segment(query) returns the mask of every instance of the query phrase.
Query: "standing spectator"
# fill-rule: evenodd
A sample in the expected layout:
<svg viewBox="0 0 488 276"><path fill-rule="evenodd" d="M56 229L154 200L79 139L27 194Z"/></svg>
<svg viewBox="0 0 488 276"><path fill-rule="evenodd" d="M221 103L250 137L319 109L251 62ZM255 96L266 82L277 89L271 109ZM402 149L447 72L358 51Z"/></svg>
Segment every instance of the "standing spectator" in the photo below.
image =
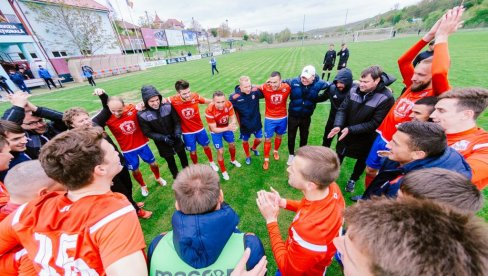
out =
<svg viewBox="0 0 488 276"><path fill-rule="evenodd" d="M252 134L256 137L251 148L255 156L259 156L259 152L257 148L261 142L262 136L262 129L261 116L259 108L259 99L264 97L260 90L254 89L253 90L250 78L247 76L241 76L239 80L239 85L235 86L235 91L228 97L233 106L239 120L240 128L240 136L243 141L242 143L246 157L246 164L251 165L251 157L249 149L249 140Z"/></svg>
<svg viewBox="0 0 488 276"><path fill-rule="evenodd" d="M42 65L39 65L39 68L38 73L41 78L45 81L49 89L51 90L51 86L50 85L54 86L56 89L57 87L54 82L49 72L49 71L42 67Z"/></svg>
<svg viewBox="0 0 488 276"><path fill-rule="evenodd" d="M294 156L296 135L299 129L300 133L300 147L307 145L308 141L309 130L311 122L311 117L316 107L317 102L325 101L327 98L326 94L319 95L319 91L327 88L328 84L322 80L320 78L316 73L315 67L311 65L308 65L303 68L301 75L295 78L284 80L291 88L290 99L288 111L288 143L289 157L287 163L290 166Z"/></svg>
<svg viewBox="0 0 488 276"><path fill-rule="evenodd" d="M153 140L161 157L165 159L168 165L170 171L174 179L176 179L178 172L174 155L178 155L182 168L188 167L188 159L185 150L185 146L182 140L182 133L180 120L177 113L172 107L170 103L163 103L163 98L157 89L153 86L149 85L141 88L142 99L144 103L145 109L138 112L137 117L142 131L145 135Z"/></svg>
<svg viewBox="0 0 488 276"><path fill-rule="evenodd" d="M425 51L424 51L417 55L412 63L414 67L416 67L418 63L425 59L429 58L433 56L434 50L435 40L431 40L428 45L428 49Z"/></svg>
<svg viewBox="0 0 488 276"><path fill-rule="evenodd" d="M334 181L339 175L340 164L336 154L331 149L319 146L306 146L298 149L296 156L287 170L289 175L289 185L303 193L304 197L298 201L281 198L277 191L267 192L262 190L258 192L257 205L266 221L273 253L276 263L282 275L324 275L327 268L331 263L336 250L332 241L341 234L345 204L339 187ZM287 241L283 242L277 221L280 207L296 213L295 217L289 228Z"/></svg>
<svg viewBox="0 0 488 276"><path fill-rule="evenodd" d="M23 70L23 74L26 79L33 79L35 78L31 70L26 64L22 64L22 68L21 69Z"/></svg>
<svg viewBox="0 0 488 276"><path fill-rule="evenodd" d="M349 50L347 47L346 43L342 43L341 45L341 49L337 54L337 56L340 56L339 59L337 70L339 70L347 67L347 63L349 58Z"/></svg>
<svg viewBox="0 0 488 276"><path fill-rule="evenodd" d="M0 87L4 90L9 94L13 94L14 92L10 88L7 83L7 78L3 76L0 76Z"/></svg>
<svg viewBox="0 0 488 276"><path fill-rule="evenodd" d="M92 68L86 65L85 65L81 67L82 69L83 76L85 76L86 77L88 81L91 86L96 86L96 84L93 78L93 74L94 72Z"/></svg>
<svg viewBox="0 0 488 276"><path fill-rule="evenodd" d="M352 71L348 68L344 68L339 70L333 82L325 91L327 97L330 101L331 105L327 122L324 131L322 146L326 147L330 147L333 140L333 138L329 138L327 137L330 132L333 128L336 115L338 110L345 98L349 97L350 91L352 87L353 83L353 78Z"/></svg>
<svg viewBox="0 0 488 276"><path fill-rule="evenodd" d="M355 184L362 174L366 166L365 161L376 135L375 131L395 102L391 90L387 87L397 79L385 73L379 66L371 66L362 71L359 86L353 86L349 95L343 102L337 112L333 128L327 138L331 138L340 132L341 133L336 148L341 164L346 156L356 159L356 161L353 172L345 188L345 192L354 192Z"/></svg>
<svg viewBox="0 0 488 276"><path fill-rule="evenodd" d="M327 81L329 81L330 76L334 66L335 66L336 54L337 56L335 49L334 50L334 45L332 42L329 46L329 49L324 56L323 65L322 79L324 79L325 73L327 70Z"/></svg>
<svg viewBox="0 0 488 276"><path fill-rule="evenodd" d="M217 68L217 62L215 58L216 57L212 57L209 63L211 64L212 76L214 75L214 71L216 71L218 74L219 72Z"/></svg>
<svg viewBox="0 0 488 276"><path fill-rule="evenodd" d="M9 76L12 81L13 82L17 85L19 89L20 89L24 92L31 94L30 90L26 85L24 81L24 78L20 72L18 70L17 72L12 69L10 70L9 71Z"/></svg>

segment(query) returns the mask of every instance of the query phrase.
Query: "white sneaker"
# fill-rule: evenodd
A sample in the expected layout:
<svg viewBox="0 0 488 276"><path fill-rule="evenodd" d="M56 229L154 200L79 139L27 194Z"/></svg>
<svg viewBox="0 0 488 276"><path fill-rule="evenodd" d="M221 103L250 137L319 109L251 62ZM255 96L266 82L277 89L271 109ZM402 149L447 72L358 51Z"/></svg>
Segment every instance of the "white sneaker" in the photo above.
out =
<svg viewBox="0 0 488 276"><path fill-rule="evenodd" d="M214 171L218 172L219 170L218 166L214 163L216 162L210 162L210 165Z"/></svg>
<svg viewBox="0 0 488 276"><path fill-rule="evenodd" d="M149 193L147 186L141 186L141 192L142 196L147 197Z"/></svg>
<svg viewBox="0 0 488 276"><path fill-rule="evenodd" d="M222 175L224 180L226 180L226 181L230 179L230 178L227 172L223 172Z"/></svg>
<svg viewBox="0 0 488 276"><path fill-rule="evenodd" d="M294 155L289 155L287 163L288 166L291 166L292 164L293 158L294 160Z"/></svg>
<svg viewBox="0 0 488 276"><path fill-rule="evenodd" d="M157 182L162 186L166 186L167 184L167 183L164 179L160 177L161 178L156 179Z"/></svg>
<svg viewBox="0 0 488 276"><path fill-rule="evenodd" d="M231 160L231 165L232 163L235 167L240 168L241 166L241 164L236 160L232 161Z"/></svg>

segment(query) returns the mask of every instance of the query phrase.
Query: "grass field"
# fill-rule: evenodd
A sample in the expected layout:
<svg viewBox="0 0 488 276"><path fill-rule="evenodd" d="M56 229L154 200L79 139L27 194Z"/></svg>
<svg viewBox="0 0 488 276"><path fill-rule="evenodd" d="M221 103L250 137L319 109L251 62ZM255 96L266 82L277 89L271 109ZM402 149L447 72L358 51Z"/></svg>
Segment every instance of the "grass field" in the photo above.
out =
<svg viewBox="0 0 488 276"><path fill-rule="evenodd" d="M192 90L206 97L210 97L215 90L222 90L229 96L241 75L249 75L255 84L263 84L271 71L279 70L285 78L297 77L304 65L313 64L319 71L327 46L312 45L294 48L281 48L245 51L218 57L218 67L221 73L212 78L208 59L159 67L145 71L97 81L98 87L103 88L111 95L121 95L129 102L140 101L140 89L142 85L151 84L157 87L165 97L174 94L174 82L178 79L185 79L190 82ZM238 148L237 158L243 165L240 169L227 164L231 180L221 183L225 198L241 217L240 229L247 232L253 232L260 236L265 246L269 261L268 270L273 275L276 268L272 255L265 223L258 210L255 201L257 191L272 186L280 192L282 196L295 199L301 198L301 194L288 186L286 168L287 151L285 138L280 150L281 160L277 161L271 160L269 172L261 170L263 157L253 157L250 167L244 164L244 156L240 141L237 142ZM460 32L450 38L451 66L449 78L453 86L479 86L488 87L488 82L485 71L488 66L488 31ZM379 42L363 42L349 45L351 55L348 65L352 70L356 79L363 68L375 64L381 65L385 71L401 78L397 68L396 59L420 37L405 38ZM137 201L145 200L147 210L154 211L152 219L140 220L148 243L158 234L171 229L171 216L174 211L174 197L170 186L160 187L153 179L148 167L142 164L142 169L149 186L150 194L146 199L141 196L137 183L133 192ZM91 96L92 88L86 84L70 88L68 83L68 88L55 92L31 97L33 103L62 111L72 106L81 106L92 112L100 108L98 98ZM319 104L313 116L309 145L321 145L323 130L328 114L329 104ZM353 160L346 159L337 183L343 188L352 170ZM293 214L282 210L279 220L282 235L286 239L288 226L293 218ZM163 159L158 157L158 161L162 168L163 177L168 180L172 178ZM486 111L478 121L481 126L488 129L488 117ZM334 264L329 270L327 275L341 275L338 265ZM397 95L402 88L401 79L391 86ZM478 214L488 221L488 207L486 203L484 209ZM206 158L200 147L199 156L201 162L205 162ZM358 185L354 194L362 193L362 185ZM8 108L9 104L3 103L0 107L1 112ZM348 205L349 199L350 194L344 193ZM200 112L204 112L205 106L201 106ZM227 151L225 160L229 160ZM34 94L41 92L34 89ZM264 110L263 103L261 109L263 114ZM485 189L485 199L488 193Z"/></svg>

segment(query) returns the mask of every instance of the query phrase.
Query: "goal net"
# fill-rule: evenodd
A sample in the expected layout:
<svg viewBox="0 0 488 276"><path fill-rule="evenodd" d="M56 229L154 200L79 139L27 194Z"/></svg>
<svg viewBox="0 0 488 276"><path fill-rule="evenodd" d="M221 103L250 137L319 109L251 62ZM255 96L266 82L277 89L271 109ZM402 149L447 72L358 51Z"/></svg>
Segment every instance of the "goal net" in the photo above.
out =
<svg viewBox="0 0 488 276"><path fill-rule="evenodd" d="M393 27L387 27L389 28L385 28L369 29L356 31L354 34L354 38L353 39L355 42L360 41L376 41L389 39L394 37L395 36L395 32Z"/></svg>

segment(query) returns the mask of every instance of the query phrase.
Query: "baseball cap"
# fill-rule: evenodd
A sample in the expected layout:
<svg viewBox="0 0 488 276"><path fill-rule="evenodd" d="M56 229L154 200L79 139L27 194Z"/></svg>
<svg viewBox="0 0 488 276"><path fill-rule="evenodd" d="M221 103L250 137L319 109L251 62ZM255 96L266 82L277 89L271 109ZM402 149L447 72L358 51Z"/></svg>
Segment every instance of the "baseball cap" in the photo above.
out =
<svg viewBox="0 0 488 276"><path fill-rule="evenodd" d="M316 71L314 66L310 65L308 65L304 67L301 74L301 77L309 78L313 76L315 76Z"/></svg>

